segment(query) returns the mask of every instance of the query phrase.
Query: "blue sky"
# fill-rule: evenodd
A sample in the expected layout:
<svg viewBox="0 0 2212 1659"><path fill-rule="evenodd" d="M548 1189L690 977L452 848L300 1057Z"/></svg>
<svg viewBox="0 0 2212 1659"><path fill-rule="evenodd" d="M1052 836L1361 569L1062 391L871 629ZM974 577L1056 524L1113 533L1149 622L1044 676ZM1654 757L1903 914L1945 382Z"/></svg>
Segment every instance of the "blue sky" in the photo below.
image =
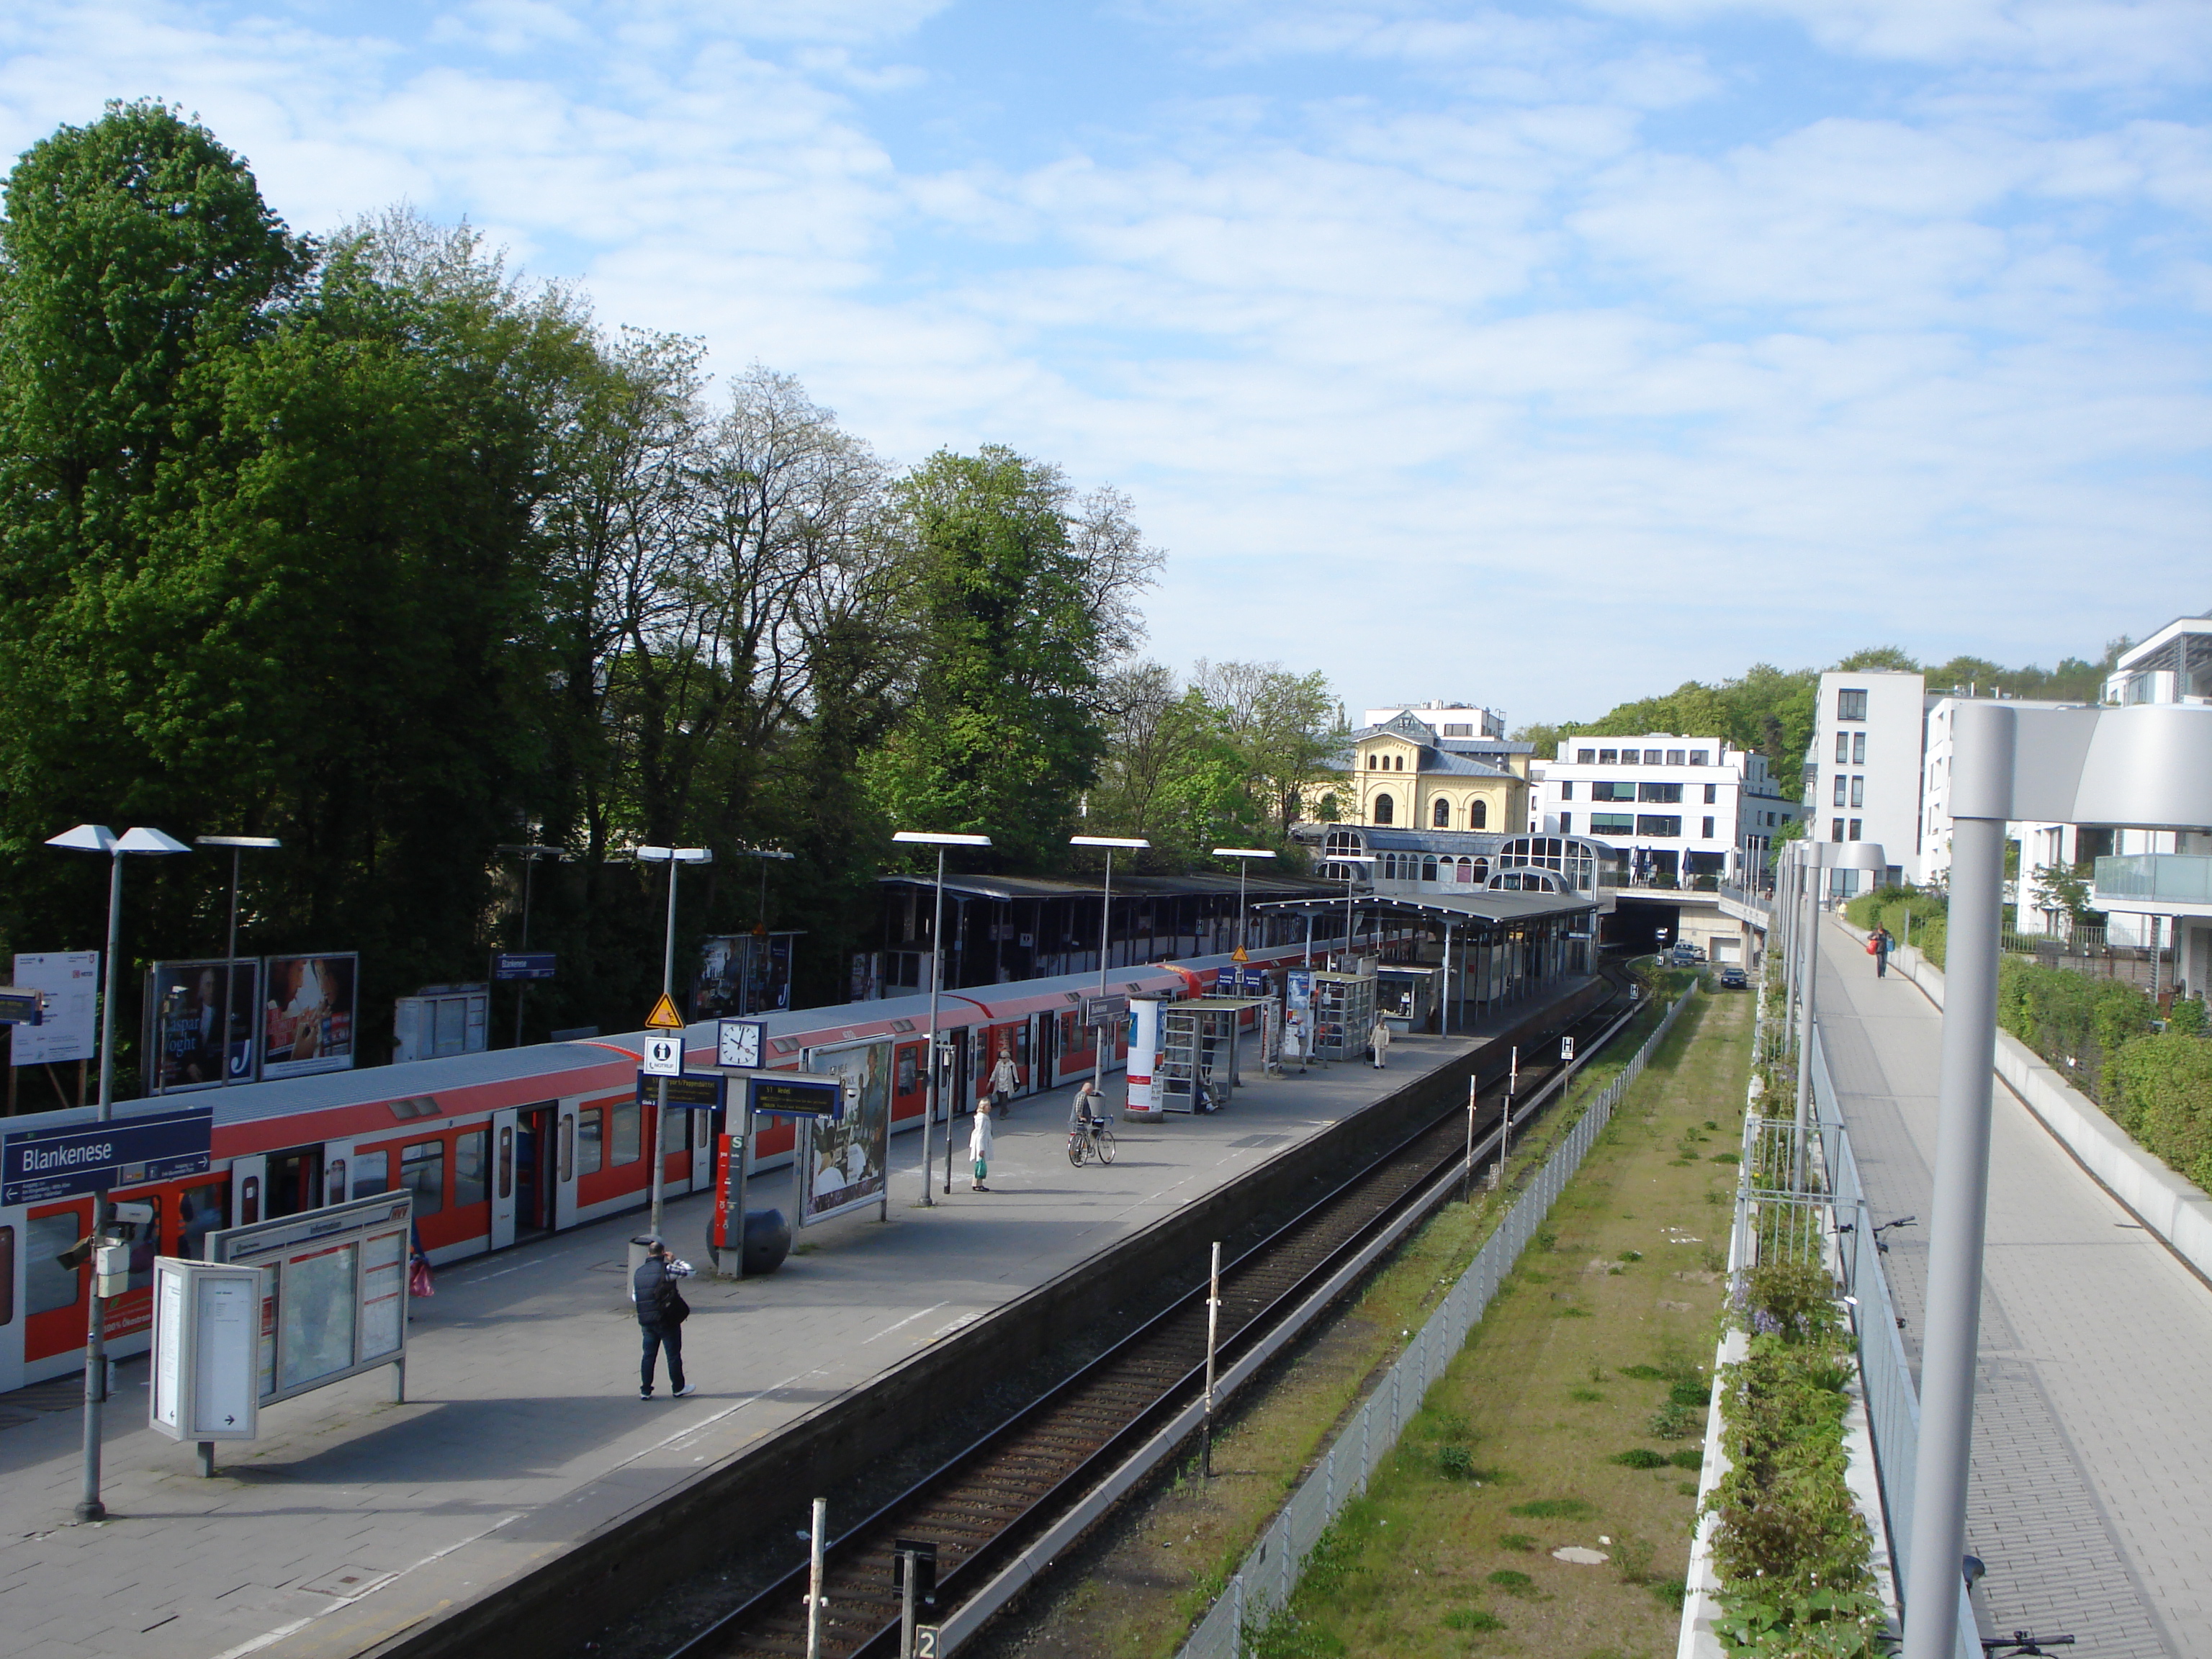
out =
<svg viewBox="0 0 2212 1659"><path fill-rule="evenodd" d="M2212 9L2200 0L1608 0L1495 7L1407 1L494 0L454 6L83 0L0 12L0 139L13 152L113 97L161 96L196 112L253 163L270 202L298 228L323 231L395 202L483 227L531 276L577 283L605 320L700 335L724 371L757 362L791 373L894 461L998 441L1128 491L1169 571L1148 607L1156 656L1267 659L1327 672L1351 706L1442 696L1503 705L1514 720L1571 717L1755 661L1820 665L1867 642L2045 664L2211 605Z"/></svg>

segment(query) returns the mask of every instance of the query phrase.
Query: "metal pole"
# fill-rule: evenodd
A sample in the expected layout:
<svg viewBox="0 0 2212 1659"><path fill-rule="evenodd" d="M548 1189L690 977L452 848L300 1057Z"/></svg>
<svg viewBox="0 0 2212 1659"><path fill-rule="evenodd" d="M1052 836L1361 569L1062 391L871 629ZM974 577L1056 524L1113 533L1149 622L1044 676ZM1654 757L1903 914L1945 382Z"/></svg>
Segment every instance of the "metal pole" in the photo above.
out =
<svg viewBox="0 0 2212 1659"><path fill-rule="evenodd" d="M1114 849L1109 847L1106 850L1103 907L1102 915L1101 958L1099 984L1100 1015L1103 1021L1107 988L1108 962L1110 945L1110 892ZM1103 1023L1094 1028L1092 1038L1095 1056L1093 1091L1102 1094L1108 1027Z"/></svg>
<svg viewBox="0 0 2212 1659"><path fill-rule="evenodd" d="M940 1058L939 1052L939 991L942 969L943 879L946 850L939 845L932 930L932 963L927 1059L927 1079L920 1166L921 1177L921 1200L924 1207L932 1207L930 1140L931 1125L939 1104ZM946 1191L951 1191L950 1161L951 1127L948 1115Z"/></svg>
<svg viewBox="0 0 2212 1659"><path fill-rule="evenodd" d="M812 1503L811 1534L806 1645L806 1659L820 1659L823 1599L823 1557L826 1528L826 1499L817 1498Z"/></svg>
<svg viewBox="0 0 2212 1659"><path fill-rule="evenodd" d="M1479 1089L1479 1079L1472 1073L1468 1080L1467 1130L1466 1171L1462 1185L1462 1198L1471 1198L1473 1162Z"/></svg>
<svg viewBox="0 0 2212 1659"><path fill-rule="evenodd" d="M1955 817L1948 923L1946 994L1938 1076L1938 1133L1931 1207L1914 1523L1908 1565L1905 1659L1949 1659L1955 1635L1971 1442L1986 1206L2005 824L2001 819ZM1954 729L1954 764L1960 770L2007 764L2009 746L1984 742L1996 721L1966 720L1963 708Z"/></svg>
<svg viewBox="0 0 2212 1659"><path fill-rule="evenodd" d="M900 1659L914 1659L915 1647L916 1558L909 1553L900 1552L902 1584L900 1643L899 1650Z"/></svg>
<svg viewBox="0 0 2212 1659"><path fill-rule="evenodd" d="M1450 1035L1451 980L1451 948L1453 925L1448 921L1445 925L1445 935L1441 963L1442 995L1440 1014L1440 1034L1447 1038Z"/></svg>
<svg viewBox="0 0 2212 1659"><path fill-rule="evenodd" d="M655 1118L653 1127L653 1170L651 1192L650 1231L658 1237L662 1232L665 1182L665 1130L667 1119L667 1091L665 1077L657 1080ZM670 872L664 957L663 995L672 998L673 957L675 946L677 890L679 862L672 854L668 861Z"/></svg>
<svg viewBox="0 0 2212 1659"><path fill-rule="evenodd" d="M1238 951L1239 961L1243 960L1249 953L1246 924L1246 882L1249 860L1239 858L1238 862L1239 873Z"/></svg>
<svg viewBox="0 0 2212 1659"><path fill-rule="evenodd" d="M88 1308L81 1493L73 1515L78 1522L100 1522L107 1514L101 1498L103 1405L106 1398L105 1300L100 1296L96 1258L91 1264L93 1275ZM113 1029L119 942L119 914L124 855L119 849L112 851L106 960L104 969L97 1121L106 1122L112 1118L114 1059ZM106 1190L94 1192L92 1231L95 1251L107 1231L110 1203Z"/></svg>
<svg viewBox="0 0 2212 1659"><path fill-rule="evenodd" d="M1211 1478L1211 1450L1215 1398L1216 1364L1221 1255L1221 1243L1217 1240L1212 1244L1207 1317L1207 1334L1201 1439L1201 1475Z"/></svg>
<svg viewBox="0 0 2212 1659"><path fill-rule="evenodd" d="M1805 1192L1808 1172L1807 1143L1811 1116L1813 1042L1814 1028L1819 934L1818 930L1817 888L1814 889L1815 905L1810 912L1802 945L1803 966L1799 1028L1799 1046L1795 1103L1795 1127L1793 1158L1793 1191Z"/></svg>
<svg viewBox="0 0 2212 1659"><path fill-rule="evenodd" d="M527 952L529 939L529 925L536 854L526 854L525 891L521 916L520 951ZM518 999L515 1016L514 1047L521 1047L528 980L518 981Z"/></svg>
<svg viewBox="0 0 2212 1659"><path fill-rule="evenodd" d="M231 1054L234 964L235 961L241 849L234 846L226 954L223 970L223 1012L221 1042L221 1063L223 1087L231 1083Z"/></svg>

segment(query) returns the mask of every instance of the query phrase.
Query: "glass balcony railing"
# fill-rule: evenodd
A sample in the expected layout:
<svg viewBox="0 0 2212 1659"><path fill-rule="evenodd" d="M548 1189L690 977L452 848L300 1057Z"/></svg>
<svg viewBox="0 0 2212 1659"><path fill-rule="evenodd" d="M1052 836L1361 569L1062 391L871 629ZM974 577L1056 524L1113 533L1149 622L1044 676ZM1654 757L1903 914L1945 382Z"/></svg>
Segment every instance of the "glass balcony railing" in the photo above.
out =
<svg viewBox="0 0 2212 1659"><path fill-rule="evenodd" d="M2114 900L2212 903L2212 855L2188 854L2150 854L2100 856L2094 861L2094 902Z"/></svg>

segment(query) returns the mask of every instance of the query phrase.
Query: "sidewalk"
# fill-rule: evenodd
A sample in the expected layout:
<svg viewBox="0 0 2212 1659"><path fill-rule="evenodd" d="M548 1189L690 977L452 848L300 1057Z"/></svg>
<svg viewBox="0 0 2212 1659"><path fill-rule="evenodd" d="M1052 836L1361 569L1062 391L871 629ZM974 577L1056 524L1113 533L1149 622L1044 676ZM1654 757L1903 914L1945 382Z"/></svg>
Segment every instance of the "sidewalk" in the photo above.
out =
<svg viewBox="0 0 2212 1659"><path fill-rule="evenodd" d="M2203 1497L2212 1487L2212 1292L2099 1187L2000 1081L1994 1103L1981 1343L1968 1512L1968 1547L1988 1564L1987 1595L1996 1629L2075 1635L2078 1651L2103 1659L2180 1659L2212 1653L2212 1517ZM1917 1372L1923 1308L1941 1016L1918 988L1896 974L1877 981L1873 960L1838 926L1823 926L1817 1005L1824 1045L1875 1219L1912 1213L1919 1224L1891 1233L1887 1270Z"/></svg>
<svg viewBox="0 0 2212 1659"><path fill-rule="evenodd" d="M990 1194L969 1193L963 1171L934 1212L920 1210L919 1134L895 1140L890 1225L857 1216L805 1231L785 1267L769 1279L694 1281L685 1354L695 1398L636 1398L637 1329L626 1297L625 1243L645 1222L641 1212L445 1269L410 1331L409 1404L389 1404L389 1372L371 1373L268 1410L260 1442L223 1449L222 1476L199 1480L191 1450L145 1428L145 1361L126 1363L107 1420L105 1525L68 1524L78 1484L78 1412L1 1413L0 1499L0 1624L9 1659L241 1659L244 1655L351 1656L528 1569L1031 1289L1064 1273L1194 1198L1234 1179L1482 1040L1481 1034L1400 1040L1387 1073L1354 1063L1246 1085L1223 1114L1116 1127L1120 1160L1073 1169L1064 1153L1072 1088L1027 1099L998 1125ZM702 1264L708 1197L672 1202L665 1230L678 1254ZM775 1170L752 1182L752 1207L788 1207L789 1173ZM1499 1030L1527 1016L1525 1006L1500 1016Z"/></svg>

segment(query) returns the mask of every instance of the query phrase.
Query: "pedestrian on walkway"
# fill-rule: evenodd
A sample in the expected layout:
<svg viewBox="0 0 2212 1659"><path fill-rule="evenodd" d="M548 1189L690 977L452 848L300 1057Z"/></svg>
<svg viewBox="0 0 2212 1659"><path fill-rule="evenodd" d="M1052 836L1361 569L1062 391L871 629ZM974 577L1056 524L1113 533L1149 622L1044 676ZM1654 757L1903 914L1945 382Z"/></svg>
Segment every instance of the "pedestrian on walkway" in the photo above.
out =
<svg viewBox="0 0 2212 1659"><path fill-rule="evenodd" d="M1889 955L1893 945L1893 939L1885 928L1878 925L1869 942L1876 962L1877 978L1885 978Z"/></svg>
<svg viewBox="0 0 2212 1659"><path fill-rule="evenodd" d="M657 1357L665 1349L673 1397L686 1397L696 1391L686 1380L683 1364L681 1325L690 1311L676 1281L693 1273L692 1265L671 1255L664 1241L655 1238L649 1243L647 1259L633 1277L637 1317L642 1335L639 1398L648 1401L653 1396Z"/></svg>
<svg viewBox="0 0 2212 1659"><path fill-rule="evenodd" d="M1376 1070L1386 1069L1387 1054L1392 1038L1391 1030L1384 1018L1378 1016L1369 1036L1369 1044Z"/></svg>
<svg viewBox="0 0 2212 1659"><path fill-rule="evenodd" d="M1091 1121L1105 1121L1107 1115L1103 1096L1089 1079L1085 1079L1072 1103L1068 1124L1071 1133L1086 1132Z"/></svg>
<svg viewBox="0 0 2212 1659"><path fill-rule="evenodd" d="M987 1097L977 1098L972 1121L969 1152L971 1162L971 1191L984 1192L992 1190L987 1186L988 1166L994 1147L992 1100Z"/></svg>
<svg viewBox="0 0 2212 1659"><path fill-rule="evenodd" d="M996 1111L1002 1114L1011 1111L1011 1102L1019 1085L1018 1075L1009 1052L1001 1048L989 1079L992 1103Z"/></svg>

